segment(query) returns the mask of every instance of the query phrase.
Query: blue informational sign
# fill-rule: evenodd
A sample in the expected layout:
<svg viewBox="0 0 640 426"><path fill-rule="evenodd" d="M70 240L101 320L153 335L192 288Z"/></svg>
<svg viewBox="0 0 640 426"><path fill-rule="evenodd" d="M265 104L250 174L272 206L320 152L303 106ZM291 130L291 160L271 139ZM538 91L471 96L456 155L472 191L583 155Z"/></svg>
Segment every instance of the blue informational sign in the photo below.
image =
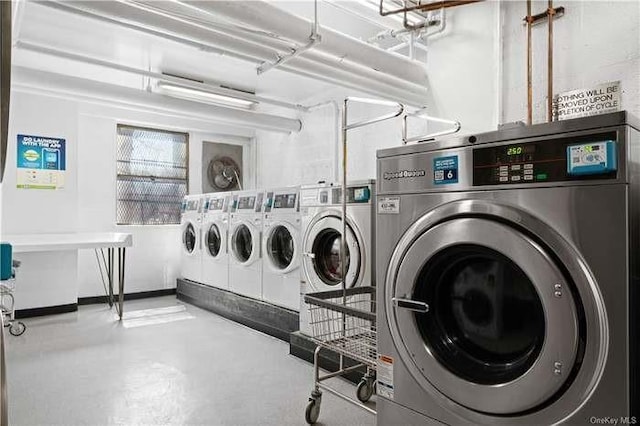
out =
<svg viewBox="0 0 640 426"><path fill-rule="evenodd" d="M66 169L66 139L18 134L17 139L17 148L18 188L49 189L59 189L64 187L64 172Z"/></svg>
<svg viewBox="0 0 640 426"><path fill-rule="evenodd" d="M458 183L458 156L448 156L446 157L434 158L433 162L434 184L438 185L441 184L451 184Z"/></svg>

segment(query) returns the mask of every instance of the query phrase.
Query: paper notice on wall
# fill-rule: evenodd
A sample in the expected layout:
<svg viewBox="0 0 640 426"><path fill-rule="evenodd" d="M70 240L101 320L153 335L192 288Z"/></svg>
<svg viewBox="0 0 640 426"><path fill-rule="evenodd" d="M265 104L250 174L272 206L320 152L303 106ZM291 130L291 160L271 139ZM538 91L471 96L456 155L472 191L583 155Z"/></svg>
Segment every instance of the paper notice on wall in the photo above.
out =
<svg viewBox="0 0 640 426"><path fill-rule="evenodd" d="M378 355L376 375L377 373L377 394L383 397L393 400L394 398L394 382L393 365L394 361L392 357L385 355Z"/></svg>
<svg viewBox="0 0 640 426"><path fill-rule="evenodd" d="M554 97L553 109L555 119L560 121L575 118L592 116L602 114L619 111L620 109L620 81L616 81L599 85L591 88L581 89L560 93Z"/></svg>
<svg viewBox="0 0 640 426"><path fill-rule="evenodd" d="M17 188L26 189L60 189L64 188L64 184L66 169L66 139L26 135L17 135Z"/></svg>

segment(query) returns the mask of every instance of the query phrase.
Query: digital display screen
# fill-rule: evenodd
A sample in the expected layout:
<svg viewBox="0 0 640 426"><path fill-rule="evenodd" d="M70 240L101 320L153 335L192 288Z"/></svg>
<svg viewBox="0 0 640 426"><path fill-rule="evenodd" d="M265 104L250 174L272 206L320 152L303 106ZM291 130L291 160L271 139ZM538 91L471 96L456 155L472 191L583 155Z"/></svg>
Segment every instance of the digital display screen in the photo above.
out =
<svg viewBox="0 0 640 426"><path fill-rule="evenodd" d="M256 197L254 196L250 196L246 197L240 197L238 201L238 206L236 207L240 210L247 209L254 209Z"/></svg>
<svg viewBox="0 0 640 426"><path fill-rule="evenodd" d="M508 146L506 148L506 155L508 156L512 156L526 154L533 154L535 151L536 146L531 144L526 145Z"/></svg>
<svg viewBox="0 0 640 426"><path fill-rule="evenodd" d="M347 188L347 203L365 203L369 201L370 197L370 191L368 187L354 187L350 188ZM341 188L334 188L332 196L334 205L341 203L342 196L342 192Z"/></svg>
<svg viewBox="0 0 640 426"><path fill-rule="evenodd" d="M223 208L224 202L224 198L220 198L216 199L211 199L209 203L209 210L222 210Z"/></svg>
<svg viewBox="0 0 640 426"><path fill-rule="evenodd" d="M275 196L273 208L277 209L282 208L295 208L296 198L296 194L279 194Z"/></svg>

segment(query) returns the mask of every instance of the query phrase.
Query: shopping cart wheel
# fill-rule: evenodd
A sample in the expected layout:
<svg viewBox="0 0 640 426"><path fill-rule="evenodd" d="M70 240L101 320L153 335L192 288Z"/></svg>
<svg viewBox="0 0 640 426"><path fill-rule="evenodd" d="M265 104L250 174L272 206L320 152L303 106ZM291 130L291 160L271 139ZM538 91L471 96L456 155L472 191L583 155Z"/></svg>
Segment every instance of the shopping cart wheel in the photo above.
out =
<svg viewBox="0 0 640 426"><path fill-rule="evenodd" d="M26 325L22 322L18 321L16 322L12 322L10 325L9 331L11 335L15 336L19 336L23 334L26 330Z"/></svg>
<svg viewBox="0 0 640 426"><path fill-rule="evenodd" d="M310 398L309 397L309 402L306 408L305 413L305 419L308 424L315 424L319 418L321 402L321 394L314 392Z"/></svg>
<svg viewBox="0 0 640 426"><path fill-rule="evenodd" d="M372 381L367 379L363 378L359 383L356 390L356 394L359 401L366 403L372 396L374 392L374 385Z"/></svg>

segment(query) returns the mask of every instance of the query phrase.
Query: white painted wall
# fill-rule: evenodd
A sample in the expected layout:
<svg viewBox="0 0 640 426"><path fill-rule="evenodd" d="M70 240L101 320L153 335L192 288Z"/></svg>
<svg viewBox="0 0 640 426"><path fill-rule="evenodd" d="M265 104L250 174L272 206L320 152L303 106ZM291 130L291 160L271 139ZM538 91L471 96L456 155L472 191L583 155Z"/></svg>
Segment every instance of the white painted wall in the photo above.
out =
<svg viewBox="0 0 640 426"><path fill-rule="evenodd" d="M36 96L16 96L12 95L6 168L2 188L2 234L27 234L73 232L77 221L77 179L78 173L77 150L77 123L78 107L76 103L68 101ZM13 256L18 260L23 261L16 292L16 305L18 309L75 303L77 291L78 257L76 252L63 252L55 254L29 254ZM66 139L67 147L67 171L64 189L56 191L42 190L16 190L16 168L17 134L58 137Z"/></svg>
<svg viewBox="0 0 640 426"><path fill-rule="evenodd" d="M636 0L624 1L569 1L556 3L565 7L565 16L554 20L554 93L576 89L587 88L606 82L620 80L622 89L621 106L640 117L640 3ZM502 2L504 18L503 83L502 101L503 105L502 122L526 121L526 29L522 21L526 13L526 2L522 1ZM533 123L546 122L547 76L547 23L533 27ZM532 8L533 14L543 12L548 4L544 1L534 1Z"/></svg>
<svg viewBox="0 0 640 426"><path fill-rule="evenodd" d="M255 154L250 130L173 117L169 114L144 113L138 110L60 98L13 90L7 169L2 187L2 234L118 231L133 233L134 247L128 250L126 293L174 288L179 273L180 239L179 226L115 226L116 204L115 196L116 184L115 156L116 152L116 125L121 123L189 132L190 138L190 193L202 193L201 154L203 141L214 141L244 145L245 169L253 169ZM75 303L77 297L96 296L104 293L94 253L89 251L59 253L38 253L15 257L23 261L16 301L18 309ZM19 133L66 138L67 142L67 177L65 189L57 191L16 189L16 137ZM247 177L248 182L256 181L251 172Z"/></svg>

